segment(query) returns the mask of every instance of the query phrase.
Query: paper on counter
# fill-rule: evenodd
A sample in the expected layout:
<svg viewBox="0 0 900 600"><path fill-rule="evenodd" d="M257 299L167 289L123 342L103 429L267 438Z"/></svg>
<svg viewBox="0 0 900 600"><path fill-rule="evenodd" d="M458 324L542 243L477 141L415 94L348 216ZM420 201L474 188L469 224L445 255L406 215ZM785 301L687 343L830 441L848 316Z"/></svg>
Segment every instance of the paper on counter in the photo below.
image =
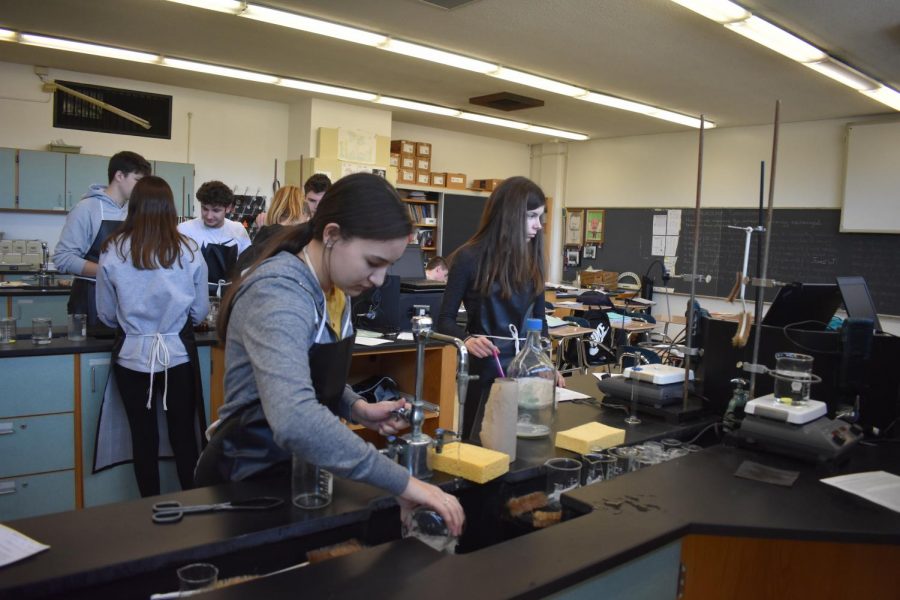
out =
<svg viewBox="0 0 900 600"><path fill-rule="evenodd" d="M10 528L0 524L0 567L16 562L20 560L48 549L50 546L42 544Z"/></svg>
<svg viewBox="0 0 900 600"><path fill-rule="evenodd" d="M387 339L383 339L362 337L357 337L354 342L359 345L370 346L376 346L384 344L391 343L391 340Z"/></svg>
<svg viewBox="0 0 900 600"><path fill-rule="evenodd" d="M412 332L400 332L397 336L397 340L402 341L413 341L414 339Z"/></svg>
<svg viewBox="0 0 900 600"><path fill-rule="evenodd" d="M900 512L900 477L884 471L870 471L821 479L820 481L866 499L896 512Z"/></svg>
<svg viewBox="0 0 900 600"><path fill-rule="evenodd" d="M570 401L578 399L591 399L591 396L566 388L556 387L557 399L558 402Z"/></svg>

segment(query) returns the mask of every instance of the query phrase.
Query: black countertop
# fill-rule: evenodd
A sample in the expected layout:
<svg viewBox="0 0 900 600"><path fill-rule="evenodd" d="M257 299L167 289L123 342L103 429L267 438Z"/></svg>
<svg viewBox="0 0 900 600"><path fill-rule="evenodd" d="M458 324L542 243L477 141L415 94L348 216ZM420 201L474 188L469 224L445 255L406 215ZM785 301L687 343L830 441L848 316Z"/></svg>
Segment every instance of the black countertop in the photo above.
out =
<svg viewBox="0 0 900 600"><path fill-rule="evenodd" d="M540 597L617 566L692 533L845 542L900 544L900 515L817 481L833 474L883 469L897 474L900 451L895 445L857 448L841 467L811 465L723 445L571 492L563 498L568 509L586 515L464 555L440 555L413 539L383 543L358 553L205 595L209 598L294 598L301 589L305 597L419 598L424 591L436 598ZM0 597L48 596L87 597L105 591L127 597L115 582L130 581L142 592L175 589L174 568L190 562L210 560L223 568L223 577L247 573L233 557L244 553L290 555L290 547L307 539L327 540L330 530L364 531L371 515L395 510L393 500L370 486L338 479L332 505L311 513L289 505L262 513L220 513L189 516L175 525L154 525L150 518L154 498L10 522L13 528L51 546L50 550L0 570ZM270 481L203 488L166 496L187 503L206 503L264 495L289 496L287 482ZM517 459L500 485L539 477L544 459L572 454L552 447L550 440L520 440ZM647 417L642 424L627 430L626 443L671 436L689 439L705 428L711 418L678 427ZM734 470L746 459L800 472L797 482L789 488L734 477ZM560 408L555 429L563 429L594 419L616 426L625 414L591 405L565 403ZM592 390L590 376L570 379L575 389ZM448 489L458 484L439 472L434 481ZM285 559L288 565L303 561L302 553ZM463 483L461 493L480 487Z"/></svg>

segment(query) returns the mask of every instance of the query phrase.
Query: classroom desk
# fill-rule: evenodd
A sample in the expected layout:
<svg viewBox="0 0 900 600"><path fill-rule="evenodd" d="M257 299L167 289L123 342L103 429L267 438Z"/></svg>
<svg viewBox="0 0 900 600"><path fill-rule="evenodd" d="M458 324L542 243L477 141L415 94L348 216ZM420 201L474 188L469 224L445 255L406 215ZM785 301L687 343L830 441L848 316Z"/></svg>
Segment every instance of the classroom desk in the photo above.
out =
<svg viewBox="0 0 900 600"><path fill-rule="evenodd" d="M592 334L595 330L591 328L586 328L572 325L549 328L549 333L552 341L556 342L556 367L559 372L564 374L578 372L585 373L588 365L584 353L584 345L579 341L583 338ZM578 343L577 350L578 364L571 368L562 370L563 354L567 346L574 339Z"/></svg>

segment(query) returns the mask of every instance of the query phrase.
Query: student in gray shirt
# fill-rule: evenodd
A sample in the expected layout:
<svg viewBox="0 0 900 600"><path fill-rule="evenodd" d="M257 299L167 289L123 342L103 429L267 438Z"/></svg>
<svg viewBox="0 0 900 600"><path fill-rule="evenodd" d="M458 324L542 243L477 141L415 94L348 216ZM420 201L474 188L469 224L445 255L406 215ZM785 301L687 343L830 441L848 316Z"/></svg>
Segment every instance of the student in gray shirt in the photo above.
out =
<svg viewBox="0 0 900 600"><path fill-rule="evenodd" d="M115 444L121 452L127 441L107 441L126 428L116 425L114 416L120 405L124 410L131 436L131 450L138 487L142 496L160 494L158 461L160 435L157 426L157 411L161 408L182 489L193 488L193 472L198 456L203 420L198 368L192 326L204 320L209 308L206 264L195 242L176 231L177 215L171 191L165 180L149 175L135 184L123 228L103 243L97 274L97 313L102 322L120 330L115 347L113 365L114 383L122 399L105 394L98 434L98 455Z"/></svg>
<svg viewBox="0 0 900 600"><path fill-rule="evenodd" d="M221 419L197 466L196 484L205 485L288 473L292 454L341 476L373 484L398 496L406 509L422 503L439 512L454 535L460 532L465 516L457 499L434 486L410 477L407 470L384 456L341 423L338 417L347 418L386 435L396 433L403 423L390 413L405 404L402 400L369 404L345 385L354 341L349 297L383 283L388 267L402 255L413 227L408 212L392 186L376 175L356 174L341 178L327 191L310 223L285 228L265 247L265 251L226 295L220 312L218 330L225 343L225 402L219 413Z"/></svg>

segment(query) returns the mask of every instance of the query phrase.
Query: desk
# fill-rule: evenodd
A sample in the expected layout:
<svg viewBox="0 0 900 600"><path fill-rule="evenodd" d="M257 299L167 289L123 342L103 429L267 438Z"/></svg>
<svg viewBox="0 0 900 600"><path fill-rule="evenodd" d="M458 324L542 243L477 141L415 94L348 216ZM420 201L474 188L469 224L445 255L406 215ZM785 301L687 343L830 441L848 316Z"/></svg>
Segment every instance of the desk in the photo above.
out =
<svg viewBox="0 0 900 600"><path fill-rule="evenodd" d="M556 368L561 373L572 373L577 371L585 374L588 367L584 353L584 346L580 339L588 335L592 334L595 330L591 328L587 328L571 325L552 328L548 331L552 340L557 342L556 359ZM562 369L563 354L568 344L571 340L575 340L577 344L577 351L578 363L575 367L567 369Z"/></svg>

